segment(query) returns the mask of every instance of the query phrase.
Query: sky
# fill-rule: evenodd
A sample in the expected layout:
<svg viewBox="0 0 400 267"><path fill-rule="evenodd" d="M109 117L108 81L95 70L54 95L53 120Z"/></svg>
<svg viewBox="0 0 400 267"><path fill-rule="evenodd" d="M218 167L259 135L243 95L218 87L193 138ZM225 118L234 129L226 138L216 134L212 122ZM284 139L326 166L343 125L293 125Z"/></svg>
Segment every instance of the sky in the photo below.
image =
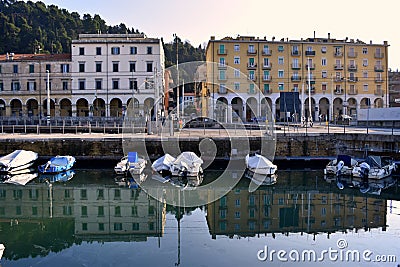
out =
<svg viewBox="0 0 400 267"><path fill-rule="evenodd" d="M75 11L81 14L98 14L106 21L107 25L116 25L123 23L128 27L138 29L143 32L149 37L163 38L166 43L173 41L173 34L177 34L183 41L189 41L193 46L206 45L211 36L221 39L227 36L235 37L239 35L244 36L267 37L267 40L286 38L297 40L314 36L327 38L329 32L332 38L341 39L359 39L367 43L371 41L379 45L388 40L389 48L389 68L395 71L400 68L400 55L399 14L400 2L396 0L373 1L369 0L306 0L302 1L290 0L209 0L118 0L114 1L96 0L42 0L46 5L54 4L71 12Z"/></svg>

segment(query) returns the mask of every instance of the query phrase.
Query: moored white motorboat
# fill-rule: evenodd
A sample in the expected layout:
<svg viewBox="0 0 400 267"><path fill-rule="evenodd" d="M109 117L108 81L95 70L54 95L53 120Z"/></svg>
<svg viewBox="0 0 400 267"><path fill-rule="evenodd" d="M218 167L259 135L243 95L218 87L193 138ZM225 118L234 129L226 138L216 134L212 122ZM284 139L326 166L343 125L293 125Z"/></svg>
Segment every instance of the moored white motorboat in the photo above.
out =
<svg viewBox="0 0 400 267"><path fill-rule="evenodd" d="M261 155L257 154L248 154L245 158L245 163L248 170L254 173L264 175L272 175L276 173L277 171L277 166L265 157Z"/></svg>
<svg viewBox="0 0 400 267"><path fill-rule="evenodd" d="M129 172L133 175L138 175L142 173L146 166L147 161L145 159L141 158L138 157L138 153L136 152L128 152L128 168Z"/></svg>
<svg viewBox="0 0 400 267"><path fill-rule="evenodd" d="M354 167L352 173L353 177L365 178L372 179L382 179L391 175L396 169L396 165L391 158L387 157L375 156L368 156L365 161L359 162L361 163Z"/></svg>
<svg viewBox="0 0 400 267"><path fill-rule="evenodd" d="M337 175L339 170L341 175L351 176L353 168L358 164L358 161L351 157L347 155L338 155L336 159L331 160L326 166L324 170L324 174L327 175Z"/></svg>
<svg viewBox="0 0 400 267"><path fill-rule="evenodd" d="M277 175L276 173L272 175L268 175L255 173L251 171L246 171L244 175L244 177L248 178L249 179L257 185L259 186L268 185L272 185L276 183L277 181Z"/></svg>
<svg viewBox="0 0 400 267"><path fill-rule="evenodd" d="M175 176L180 176L184 177L191 176L197 176L203 172L202 168L203 160L199 157L193 152L182 152L175 160L172 164L170 170L172 175Z"/></svg>
<svg viewBox="0 0 400 267"><path fill-rule="evenodd" d="M176 159L168 153L163 156L159 158L152 163L152 170L154 170L156 172L168 171L170 170L173 163Z"/></svg>
<svg viewBox="0 0 400 267"><path fill-rule="evenodd" d="M124 156L116 165L114 168L114 172L118 175L125 175L127 173L128 167L128 157L126 156Z"/></svg>
<svg viewBox="0 0 400 267"><path fill-rule="evenodd" d="M59 156L59 155L52 158L46 163L37 167L40 173L58 173L66 171L71 169L75 163L76 159L72 156Z"/></svg>
<svg viewBox="0 0 400 267"><path fill-rule="evenodd" d="M19 172L30 167L31 167L38 157L38 155L36 152L24 150L15 150L15 151L11 153L0 158L0 172L2 173L6 173L11 174Z"/></svg>

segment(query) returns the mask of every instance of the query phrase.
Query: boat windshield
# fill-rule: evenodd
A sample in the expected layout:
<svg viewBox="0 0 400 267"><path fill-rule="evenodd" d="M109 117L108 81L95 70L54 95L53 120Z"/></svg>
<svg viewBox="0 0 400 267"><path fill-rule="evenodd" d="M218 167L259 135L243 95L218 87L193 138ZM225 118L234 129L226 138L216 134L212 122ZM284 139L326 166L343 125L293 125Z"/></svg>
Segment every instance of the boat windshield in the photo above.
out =
<svg viewBox="0 0 400 267"><path fill-rule="evenodd" d="M53 158L52 161L51 161L53 165L67 165L68 161L67 158L63 157L59 157L57 158Z"/></svg>

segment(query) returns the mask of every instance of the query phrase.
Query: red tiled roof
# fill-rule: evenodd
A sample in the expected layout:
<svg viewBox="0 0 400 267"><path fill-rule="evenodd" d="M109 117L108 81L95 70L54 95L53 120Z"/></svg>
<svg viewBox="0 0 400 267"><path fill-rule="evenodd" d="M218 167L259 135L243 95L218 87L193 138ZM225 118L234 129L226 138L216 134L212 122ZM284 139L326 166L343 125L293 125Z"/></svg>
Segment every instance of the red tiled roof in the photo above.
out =
<svg viewBox="0 0 400 267"><path fill-rule="evenodd" d="M0 55L0 61L39 61L37 60L48 61L66 61L71 60L71 54L14 54L11 58L11 54L8 55L9 59L7 60L7 56L7 54ZM10 59L13 58L12 60Z"/></svg>

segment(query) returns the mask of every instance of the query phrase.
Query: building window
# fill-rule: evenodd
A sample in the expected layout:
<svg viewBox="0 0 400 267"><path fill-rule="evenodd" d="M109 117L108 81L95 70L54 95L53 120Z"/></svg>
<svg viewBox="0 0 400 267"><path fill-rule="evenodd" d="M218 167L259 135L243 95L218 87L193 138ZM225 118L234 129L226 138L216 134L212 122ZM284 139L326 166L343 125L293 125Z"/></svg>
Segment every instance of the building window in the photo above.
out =
<svg viewBox="0 0 400 267"><path fill-rule="evenodd" d="M120 53L120 47L112 47L111 50L111 54L114 55L119 55Z"/></svg>
<svg viewBox="0 0 400 267"><path fill-rule="evenodd" d="M278 48L278 52L283 52L284 50L284 46L283 45L279 45Z"/></svg>
<svg viewBox="0 0 400 267"><path fill-rule="evenodd" d="M0 91L4 91L4 85L3 81L0 81Z"/></svg>
<svg viewBox="0 0 400 267"><path fill-rule="evenodd" d="M284 63L284 58L282 57L278 57L278 63L279 65L283 65Z"/></svg>
<svg viewBox="0 0 400 267"><path fill-rule="evenodd" d="M239 52L240 50L240 45L239 44L235 44L234 46L234 50L235 52Z"/></svg>
<svg viewBox="0 0 400 267"><path fill-rule="evenodd" d="M96 62L96 72L102 72L102 62Z"/></svg>
<svg viewBox="0 0 400 267"><path fill-rule="evenodd" d="M327 89L327 84L325 83L323 83L321 87L322 91L324 91L324 93Z"/></svg>
<svg viewBox="0 0 400 267"><path fill-rule="evenodd" d="M152 47L147 47L147 54L152 54Z"/></svg>
<svg viewBox="0 0 400 267"><path fill-rule="evenodd" d="M255 50L254 45L248 45L248 52L251 53L255 53Z"/></svg>
<svg viewBox="0 0 400 267"><path fill-rule="evenodd" d="M112 89L119 89L119 79L113 79L112 82Z"/></svg>
<svg viewBox="0 0 400 267"><path fill-rule="evenodd" d="M137 54L137 47L130 47L130 54Z"/></svg>
<svg viewBox="0 0 400 267"><path fill-rule="evenodd" d="M240 198L235 200L235 205L236 207L240 207Z"/></svg>
<svg viewBox="0 0 400 267"><path fill-rule="evenodd" d="M102 48L100 47L96 47L96 55L101 55L102 53Z"/></svg>
<svg viewBox="0 0 400 267"><path fill-rule="evenodd" d="M363 90L364 92L368 92L369 88L368 89L368 84L364 84L363 86Z"/></svg>
<svg viewBox="0 0 400 267"><path fill-rule="evenodd" d="M81 209L81 215L82 217L86 217L87 215L87 206L82 206Z"/></svg>
<svg viewBox="0 0 400 267"><path fill-rule="evenodd" d="M239 78L240 76L240 70L238 69L234 69L234 76L235 78Z"/></svg>
<svg viewBox="0 0 400 267"><path fill-rule="evenodd" d="M121 193L120 189L115 189L114 192L114 199L116 200L120 200L121 198Z"/></svg>
<svg viewBox="0 0 400 267"><path fill-rule="evenodd" d="M85 80L81 79L83 80L80 80L78 81L79 85L79 90L85 90Z"/></svg>
<svg viewBox="0 0 400 267"><path fill-rule="evenodd" d="M139 229L139 223L132 223L132 230L134 231L138 231Z"/></svg>
<svg viewBox="0 0 400 267"><path fill-rule="evenodd" d="M322 71L322 78L327 78L327 71Z"/></svg>
<svg viewBox="0 0 400 267"><path fill-rule="evenodd" d="M147 62L146 65L146 71L149 72L153 72L153 62Z"/></svg>
<svg viewBox="0 0 400 267"><path fill-rule="evenodd" d="M131 214L133 217L137 217L138 215L138 211L137 206L132 206L131 213Z"/></svg>
<svg viewBox="0 0 400 267"><path fill-rule="evenodd" d="M63 90L69 90L68 81L64 80L63 79L62 84Z"/></svg>
<svg viewBox="0 0 400 267"><path fill-rule="evenodd" d="M130 61L130 72L136 72L136 62L132 61L131 63Z"/></svg>
<svg viewBox="0 0 400 267"><path fill-rule="evenodd" d="M137 90L138 88L138 84L136 79L130 79L129 82L129 89L133 90L131 89Z"/></svg>
<svg viewBox="0 0 400 267"><path fill-rule="evenodd" d="M69 64L61 64L61 73L69 73L70 72L69 68Z"/></svg>
<svg viewBox="0 0 400 267"><path fill-rule="evenodd" d="M18 65L13 65L13 73L16 74L18 73Z"/></svg>
<svg viewBox="0 0 400 267"><path fill-rule="evenodd" d="M278 78L284 78L284 70L278 70Z"/></svg>
<svg viewBox="0 0 400 267"><path fill-rule="evenodd" d="M368 48L367 47L363 47L362 50L362 54L368 54Z"/></svg>
<svg viewBox="0 0 400 267"><path fill-rule="evenodd" d="M29 73L34 73L34 66L35 65L31 64L29 66Z"/></svg>
<svg viewBox="0 0 400 267"><path fill-rule="evenodd" d="M117 217L121 217L121 207L120 206L116 206L115 209L115 213L113 214Z"/></svg>
<svg viewBox="0 0 400 267"><path fill-rule="evenodd" d="M240 211L235 211L235 215L234 213L235 219L240 219Z"/></svg>
<svg viewBox="0 0 400 267"><path fill-rule="evenodd" d="M268 84L264 84L264 94L269 94L270 92L270 85Z"/></svg>
<svg viewBox="0 0 400 267"><path fill-rule="evenodd" d="M225 45L224 44L220 44L219 47L219 53L221 54L225 54Z"/></svg>
<svg viewBox="0 0 400 267"><path fill-rule="evenodd" d="M240 64L240 57L239 56L235 56L234 59L234 64Z"/></svg>
<svg viewBox="0 0 400 267"><path fill-rule="evenodd" d="M97 90L101 90L102 88L102 80L100 79L96 79L95 82L95 89Z"/></svg>
<svg viewBox="0 0 400 267"><path fill-rule="evenodd" d="M85 48L84 47L80 47L79 50L79 55L84 55L85 53Z"/></svg>
<svg viewBox="0 0 400 267"><path fill-rule="evenodd" d="M221 66L225 66L225 59L226 58L222 57L220 58L219 59L219 65Z"/></svg>
<svg viewBox="0 0 400 267"><path fill-rule="evenodd" d="M234 85L234 89L236 90L240 90L240 82L235 82Z"/></svg>
<svg viewBox="0 0 400 267"><path fill-rule="evenodd" d="M363 78L368 78L368 71L364 71L363 74Z"/></svg>
<svg viewBox="0 0 400 267"><path fill-rule="evenodd" d="M114 223L114 231L122 231L123 230L122 225L122 223Z"/></svg>
<svg viewBox="0 0 400 267"><path fill-rule="evenodd" d="M46 64L46 72L47 70L50 74L51 70L51 65L50 64Z"/></svg>
<svg viewBox="0 0 400 267"><path fill-rule="evenodd" d="M34 81L28 81L27 84L27 90L30 91L35 91L36 89L36 82Z"/></svg>
<svg viewBox="0 0 400 267"><path fill-rule="evenodd" d="M363 59L363 65L364 67L368 66L368 59Z"/></svg>
<svg viewBox="0 0 400 267"><path fill-rule="evenodd" d="M84 62L80 62L79 65L79 72L82 72L80 73L85 72L85 63Z"/></svg>
<svg viewBox="0 0 400 267"><path fill-rule="evenodd" d="M278 89L281 91L285 90L284 89L284 83L278 83Z"/></svg>
<svg viewBox="0 0 400 267"><path fill-rule="evenodd" d="M113 62L113 72L119 72L119 62Z"/></svg>
<svg viewBox="0 0 400 267"><path fill-rule="evenodd" d="M20 82L18 81L12 81L11 84L11 91L19 91L21 87L20 84Z"/></svg>
<svg viewBox="0 0 400 267"><path fill-rule="evenodd" d="M327 52L327 48L328 47L325 46L321 47L321 51L322 53L326 53Z"/></svg>
<svg viewBox="0 0 400 267"><path fill-rule="evenodd" d="M327 64L327 59L326 58L322 58L321 63L322 66L326 66Z"/></svg>
<svg viewBox="0 0 400 267"><path fill-rule="evenodd" d="M98 217L104 217L104 206L99 206L98 209Z"/></svg>
<svg viewBox="0 0 400 267"><path fill-rule="evenodd" d="M98 226L99 231L104 231L105 230L104 225L104 223L99 223Z"/></svg>

